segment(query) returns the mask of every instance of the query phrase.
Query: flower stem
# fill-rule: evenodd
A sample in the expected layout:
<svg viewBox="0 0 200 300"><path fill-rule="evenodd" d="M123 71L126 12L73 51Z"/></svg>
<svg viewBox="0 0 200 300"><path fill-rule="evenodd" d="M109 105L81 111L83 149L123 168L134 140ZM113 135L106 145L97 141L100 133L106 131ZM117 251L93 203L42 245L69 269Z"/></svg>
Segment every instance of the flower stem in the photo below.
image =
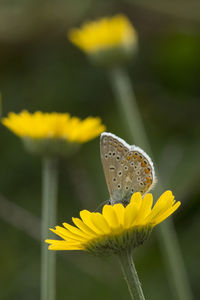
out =
<svg viewBox="0 0 200 300"><path fill-rule="evenodd" d="M135 95L128 74L123 69L117 68L119 69L113 69L110 74L111 83L113 88L113 92L123 118L128 129L128 132L133 141L142 148L149 152L150 148L146 134L140 114Z"/></svg>
<svg viewBox="0 0 200 300"><path fill-rule="evenodd" d="M174 298L184 300L192 300L193 298L185 267L181 251L176 234L176 233L172 219L168 219L165 223L161 224L158 233L159 241L161 249L162 247L163 257L165 254L165 265L168 270L169 268L169 274L172 273L172 276L169 276L169 281L172 287L176 285L176 290L174 287Z"/></svg>
<svg viewBox="0 0 200 300"><path fill-rule="evenodd" d="M144 149L151 157L151 149L148 140L140 113L129 76L127 74L124 70L120 68L112 70L110 74L110 78L113 89L118 106L120 110L128 128L130 136L136 145L138 145ZM159 240L163 256L165 261L167 256L167 261L166 265L169 277L171 280L172 289L175 293L175 300L192 300L193 298L186 271L181 251L175 229L172 220L160 225L160 229L158 233ZM156 174L159 179L159 185L157 185L157 192L162 190L162 183L161 185L158 172L156 170Z"/></svg>
<svg viewBox="0 0 200 300"><path fill-rule="evenodd" d="M138 277L132 257L131 251L129 250L122 252L119 256L120 261L123 274L128 286L128 287L131 297L132 300L145 300L143 292L141 286L141 284Z"/></svg>
<svg viewBox="0 0 200 300"><path fill-rule="evenodd" d="M49 227L55 226L56 222L57 195L58 170L57 169L57 159L52 157L44 157L42 164L42 212L41 245L41 300L55 300L55 282L56 260L56 253L53 251L48 251L48 245L44 241L49 234Z"/></svg>

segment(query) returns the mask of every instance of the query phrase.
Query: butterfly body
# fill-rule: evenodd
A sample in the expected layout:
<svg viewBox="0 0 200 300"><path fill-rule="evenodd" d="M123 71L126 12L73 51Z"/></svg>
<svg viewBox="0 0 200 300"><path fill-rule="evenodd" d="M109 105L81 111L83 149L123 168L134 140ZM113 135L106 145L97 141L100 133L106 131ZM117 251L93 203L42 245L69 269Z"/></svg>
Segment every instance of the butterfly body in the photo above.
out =
<svg viewBox="0 0 200 300"><path fill-rule="evenodd" d="M155 176L153 164L149 156L140 148L136 146L127 144L124 140L110 133L105 132L101 134L100 150L101 148L101 158L108 188L110 196L110 202L112 205L119 202L126 205L129 203L132 193L139 192L143 195L150 190L155 182Z"/></svg>

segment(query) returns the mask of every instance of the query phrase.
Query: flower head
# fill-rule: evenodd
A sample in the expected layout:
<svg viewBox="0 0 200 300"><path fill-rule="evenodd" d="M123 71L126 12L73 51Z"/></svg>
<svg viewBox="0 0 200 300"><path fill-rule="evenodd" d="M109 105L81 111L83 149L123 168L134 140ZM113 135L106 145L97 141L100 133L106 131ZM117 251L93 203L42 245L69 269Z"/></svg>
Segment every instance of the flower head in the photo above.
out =
<svg viewBox="0 0 200 300"><path fill-rule="evenodd" d="M63 223L65 228L58 226L54 229L50 229L52 231L62 238L62 240L46 240L46 242L50 244L49 249L52 250L82 250L94 252L98 254L111 253L118 253L128 248L131 249L140 245L147 239L151 231L156 225L160 223L173 213L179 206L181 202L175 202L174 197L171 191L167 191L162 194L152 209L153 199L152 193L145 195L143 199L139 192L133 194L130 202L125 208L122 204L108 205L104 205L102 213L96 212L90 212L86 210L81 211L80 214L81 219L77 218L72 218L73 222L77 227L73 226L67 223Z"/></svg>
<svg viewBox="0 0 200 300"><path fill-rule="evenodd" d="M105 128L105 126L101 124L100 118L95 118L89 117L83 120L76 117L72 117L67 113L43 113L39 111L32 114L25 110L18 114L14 113L9 113L8 118L3 118L2 123L14 133L18 136L22 138L26 146L31 149L35 151L44 152L48 151L57 152L63 150L64 153L70 144L75 146L84 143L98 136Z"/></svg>
<svg viewBox="0 0 200 300"><path fill-rule="evenodd" d="M97 62L102 63L107 63L110 61L111 63L123 60L130 56L134 52L137 47L137 34L134 28L126 16L120 14L110 18L109 17L105 17L96 21L84 23L80 29L71 29L69 32L69 38L75 45L88 54L92 58Z"/></svg>

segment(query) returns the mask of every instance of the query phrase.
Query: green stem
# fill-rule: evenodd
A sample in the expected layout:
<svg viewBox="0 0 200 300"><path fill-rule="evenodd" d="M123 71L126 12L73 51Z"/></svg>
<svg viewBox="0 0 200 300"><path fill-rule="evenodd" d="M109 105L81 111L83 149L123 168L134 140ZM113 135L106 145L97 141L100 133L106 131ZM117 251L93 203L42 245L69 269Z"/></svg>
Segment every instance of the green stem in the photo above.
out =
<svg viewBox="0 0 200 300"><path fill-rule="evenodd" d="M2 94L0 92L0 118L1 118L3 113L2 104Z"/></svg>
<svg viewBox="0 0 200 300"><path fill-rule="evenodd" d="M169 281L173 289L175 299L188 300L192 300L193 298L186 271L185 266L183 259L181 250L178 241L173 221L172 219L169 219L162 224L161 225L157 233L159 239L159 243L163 253L164 260L166 268L169 269L169 273L171 272L172 276L169 276Z"/></svg>
<svg viewBox="0 0 200 300"><path fill-rule="evenodd" d="M124 119L129 130L130 135L135 144L143 148L152 158L151 150L146 134L142 119L138 108L137 103L128 74L123 70L119 68L111 70L110 76L111 82L117 103L119 108L122 113ZM172 290L174 291L176 300L192 300L193 298L187 275L178 240L174 226L172 220L171 220L160 225L160 229L158 232L158 234L160 245L168 273L171 280ZM159 179L159 185L157 185L157 193L162 191L162 185L159 176L158 172L156 170L156 174Z"/></svg>
<svg viewBox="0 0 200 300"><path fill-rule="evenodd" d="M141 284L138 277L132 257L131 251L129 250L122 252L119 256L120 261L123 274L127 284L131 297L132 300L145 300L143 292L141 286Z"/></svg>
<svg viewBox="0 0 200 300"><path fill-rule="evenodd" d="M110 77L113 90L120 112L122 113L124 122L128 129L128 132L133 141L143 149L145 149L148 153L150 150L150 148L146 134L140 114L137 103L135 95L131 84L130 79L127 73L121 69L113 69Z"/></svg>
<svg viewBox="0 0 200 300"><path fill-rule="evenodd" d="M56 225L57 192L58 172L57 163L57 159L52 157L46 157L43 159L42 170L42 212L41 245L41 300L55 300L55 284L56 258L56 254L52 251L48 251L48 245L43 241L48 237L50 232L48 227L52 227Z"/></svg>

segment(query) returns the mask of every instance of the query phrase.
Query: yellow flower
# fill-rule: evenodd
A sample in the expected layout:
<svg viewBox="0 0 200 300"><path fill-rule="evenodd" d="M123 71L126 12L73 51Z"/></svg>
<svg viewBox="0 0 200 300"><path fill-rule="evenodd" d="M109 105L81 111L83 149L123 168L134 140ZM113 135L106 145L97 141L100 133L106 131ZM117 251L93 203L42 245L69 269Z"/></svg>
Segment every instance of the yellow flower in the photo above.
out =
<svg viewBox="0 0 200 300"><path fill-rule="evenodd" d="M9 113L8 118L3 118L2 123L14 133L23 139L23 141L31 147L40 148L43 146L43 148L50 148L53 142L59 150L63 145L67 144L68 147L70 143L71 144L79 144L84 143L96 137L105 130L105 126L101 124L100 118L95 118L89 117L83 120L76 117L72 117L67 113L43 113L39 111L32 114L25 110L18 114L14 113Z"/></svg>
<svg viewBox="0 0 200 300"><path fill-rule="evenodd" d="M77 218L72 218L73 222L77 227L73 226L67 223L63 223L65 228L58 226L54 229L50 229L64 240L46 240L46 243L50 244L49 249L52 250L84 250L102 254L105 253L118 253L126 249L130 249L141 245L148 237L151 231L156 225L160 223L173 213L179 206L181 202L175 202L174 197L171 191L167 191L162 194L152 209L153 199L152 193L145 195L143 199L139 192L133 194L130 202L125 208L122 204L108 205L104 205L102 213L96 212L92 213L86 210L81 211L80 214L81 219Z"/></svg>
<svg viewBox="0 0 200 300"><path fill-rule="evenodd" d="M84 23L80 29L71 29L68 34L70 41L82 50L100 62L104 61L121 59L130 56L137 46L137 41L138 39L136 31L126 16L120 14L110 18L109 17L105 17L96 21Z"/></svg>
<svg viewBox="0 0 200 300"><path fill-rule="evenodd" d="M86 52L92 52L104 49L113 47L117 45L121 45L122 44L127 46L133 43L137 40L137 34L135 30L127 18L123 15L117 15L111 18L103 18L97 21L90 22L86 23L79 29L71 29L69 32L69 39L78 47Z"/></svg>

